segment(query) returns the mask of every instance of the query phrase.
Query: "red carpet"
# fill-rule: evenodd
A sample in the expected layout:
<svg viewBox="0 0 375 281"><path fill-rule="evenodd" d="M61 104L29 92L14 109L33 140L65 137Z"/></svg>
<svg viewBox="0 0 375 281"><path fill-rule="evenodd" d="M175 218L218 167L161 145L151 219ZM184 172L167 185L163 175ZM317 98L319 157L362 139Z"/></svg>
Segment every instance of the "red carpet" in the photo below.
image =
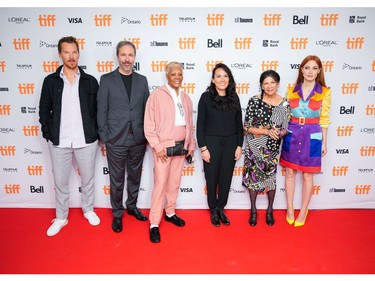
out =
<svg viewBox="0 0 375 281"><path fill-rule="evenodd" d="M98 274L102 273L153 274L185 273L198 274L250 274L254 273L269 274L299 273L304 274L316 273L331 274L375 274L375 210L310 210L305 227L295 228L285 222L285 210L275 210L275 225L271 227L265 224L265 210L258 210L258 224L255 228L248 225L249 210L226 210L227 215L232 222L231 226L213 227L209 221L209 212L205 210L177 210L178 214L186 220L186 226L181 229L163 220L160 226L161 244L152 244L148 239L149 222L141 222L126 214L123 219L124 229L121 233L114 233L111 228L112 217L110 209L96 209L102 224L93 228L83 217L80 209L70 209L69 222L55 237L47 237L46 232L54 215L54 209L0 209L0 233L1 237L0 260L0 273L36 274L73 273Z"/></svg>

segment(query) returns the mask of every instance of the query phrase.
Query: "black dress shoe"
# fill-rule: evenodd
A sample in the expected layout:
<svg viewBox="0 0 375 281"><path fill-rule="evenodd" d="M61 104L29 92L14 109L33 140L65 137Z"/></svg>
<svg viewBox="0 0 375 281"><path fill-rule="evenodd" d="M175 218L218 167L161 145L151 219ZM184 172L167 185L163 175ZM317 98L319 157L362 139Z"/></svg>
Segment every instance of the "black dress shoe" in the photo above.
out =
<svg viewBox="0 0 375 281"><path fill-rule="evenodd" d="M153 227L151 228L150 229L150 241L153 243L159 243L160 241L160 235L159 228L157 227Z"/></svg>
<svg viewBox="0 0 375 281"><path fill-rule="evenodd" d="M273 214L272 210L271 212L267 212L266 215L266 221L267 225L271 226L275 223L273 215Z"/></svg>
<svg viewBox="0 0 375 281"><path fill-rule="evenodd" d="M220 225L219 215L218 214L216 210L215 211L211 211L211 215L210 217L212 225L216 226L214 227L219 227Z"/></svg>
<svg viewBox="0 0 375 281"><path fill-rule="evenodd" d="M218 216L221 222L225 225L230 225L230 221L229 220L224 213L224 210L222 209L220 209L217 211L218 215Z"/></svg>
<svg viewBox="0 0 375 281"><path fill-rule="evenodd" d="M179 217L175 214L171 217L167 217L169 216L165 215L165 220L172 223L177 226L180 227L186 226L185 225L185 221Z"/></svg>
<svg viewBox="0 0 375 281"><path fill-rule="evenodd" d="M122 223L122 217L114 217L112 224L112 228L114 232L121 232L123 228Z"/></svg>
<svg viewBox="0 0 375 281"><path fill-rule="evenodd" d="M251 211L250 216L249 223L251 226L255 226L257 223L257 211Z"/></svg>
<svg viewBox="0 0 375 281"><path fill-rule="evenodd" d="M128 214L133 216L138 220L143 221L147 221L147 217L136 207L136 208L129 210L128 208L127 212Z"/></svg>

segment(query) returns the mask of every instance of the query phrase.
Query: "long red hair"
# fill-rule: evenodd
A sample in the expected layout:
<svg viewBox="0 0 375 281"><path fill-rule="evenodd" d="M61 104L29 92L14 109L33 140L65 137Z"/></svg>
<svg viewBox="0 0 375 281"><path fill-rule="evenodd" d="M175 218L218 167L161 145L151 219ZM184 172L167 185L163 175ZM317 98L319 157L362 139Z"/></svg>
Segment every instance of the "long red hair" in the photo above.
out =
<svg viewBox="0 0 375 281"><path fill-rule="evenodd" d="M303 82L304 79L302 71L303 67L310 61L315 61L317 64L320 70L320 71L315 80L318 83L325 87L327 87L325 82L324 73L322 66L322 63L319 57L314 55L310 55L306 57L305 57L303 61L301 63L299 67L299 71L297 81L296 80L296 85L297 85L302 82Z"/></svg>

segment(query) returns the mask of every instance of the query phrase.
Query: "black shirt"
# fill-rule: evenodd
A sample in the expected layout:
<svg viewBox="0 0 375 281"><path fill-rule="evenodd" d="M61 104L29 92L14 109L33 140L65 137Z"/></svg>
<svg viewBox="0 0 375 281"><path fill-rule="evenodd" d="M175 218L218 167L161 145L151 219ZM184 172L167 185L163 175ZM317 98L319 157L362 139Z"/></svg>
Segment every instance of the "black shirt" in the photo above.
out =
<svg viewBox="0 0 375 281"><path fill-rule="evenodd" d="M130 103L131 98L131 94L132 78L132 74L128 75L124 75L120 73L125 87L128 95L129 101Z"/></svg>

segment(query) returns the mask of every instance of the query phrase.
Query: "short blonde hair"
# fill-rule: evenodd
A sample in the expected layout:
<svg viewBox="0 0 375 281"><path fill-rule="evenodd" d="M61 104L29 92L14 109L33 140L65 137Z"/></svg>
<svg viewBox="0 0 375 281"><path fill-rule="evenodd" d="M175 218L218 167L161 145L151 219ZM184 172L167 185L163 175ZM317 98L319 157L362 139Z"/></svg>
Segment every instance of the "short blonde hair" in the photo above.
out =
<svg viewBox="0 0 375 281"><path fill-rule="evenodd" d="M183 69L183 67L181 63L174 61L173 61L169 63L168 64L166 67L166 74L169 74L172 69L172 68L176 67L176 66L181 68L182 71Z"/></svg>

